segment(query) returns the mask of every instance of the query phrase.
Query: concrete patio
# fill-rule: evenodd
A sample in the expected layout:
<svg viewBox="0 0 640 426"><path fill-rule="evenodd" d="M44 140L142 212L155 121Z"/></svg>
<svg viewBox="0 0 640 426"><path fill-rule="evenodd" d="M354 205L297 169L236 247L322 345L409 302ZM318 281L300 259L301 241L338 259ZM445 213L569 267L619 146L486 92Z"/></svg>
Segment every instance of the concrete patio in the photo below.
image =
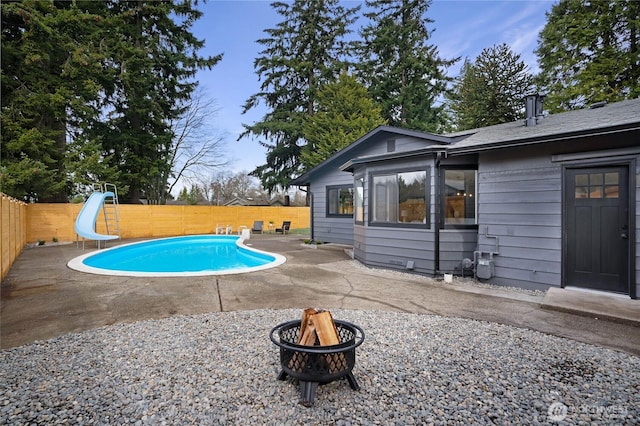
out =
<svg viewBox="0 0 640 426"><path fill-rule="evenodd" d="M366 268L351 259L346 246L332 245L305 247L301 235L255 235L246 243L258 249L279 253L287 257L287 262L280 267L246 274L202 277L168 278L117 277L93 275L71 270L66 265L69 260L83 253L74 243L28 248L20 255L2 284L2 300L0 314L0 348L10 348L69 333L79 332L107 325L199 313L264 309L304 308L311 306L328 309L377 310L467 318L501 323L640 355L640 302L621 296L607 296L584 291L554 289L541 296L504 289L486 288L458 278L452 284L416 275Z"/></svg>

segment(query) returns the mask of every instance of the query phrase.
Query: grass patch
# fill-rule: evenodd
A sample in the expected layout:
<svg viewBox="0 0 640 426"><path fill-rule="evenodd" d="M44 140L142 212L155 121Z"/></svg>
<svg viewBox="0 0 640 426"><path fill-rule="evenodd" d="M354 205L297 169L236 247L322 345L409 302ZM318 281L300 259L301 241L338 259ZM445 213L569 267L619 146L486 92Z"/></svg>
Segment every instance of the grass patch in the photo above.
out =
<svg viewBox="0 0 640 426"><path fill-rule="evenodd" d="M310 228L297 228L293 229L289 229L291 230L286 234L299 235L306 235L310 234Z"/></svg>
<svg viewBox="0 0 640 426"><path fill-rule="evenodd" d="M305 239L302 241L306 244L320 245L324 243L323 242L316 240L312 241L309 239Z"/></svg>

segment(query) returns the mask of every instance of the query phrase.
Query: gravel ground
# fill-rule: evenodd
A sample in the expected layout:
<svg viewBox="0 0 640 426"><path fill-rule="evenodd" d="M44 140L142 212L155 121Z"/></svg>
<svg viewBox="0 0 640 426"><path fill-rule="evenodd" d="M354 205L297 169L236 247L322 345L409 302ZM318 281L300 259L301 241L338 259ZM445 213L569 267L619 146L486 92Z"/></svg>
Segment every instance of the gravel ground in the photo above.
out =
<svg viewBox="0 0 640 426"><path fill-rule="evenodd" d="M526 288L508 286L496 285L488 283L480 282L469 276L469 272L466 277L458 276L454 276L454 283L467 286L481 288L503 290L511 292L543 297L547 292L543 290L524 289ZM436 278L418 274L414 274L400 271L382 268L372 268L367 266L356 260L352 260L351 263L354 268L376 272L376 274L392 276L399 278L399 279L404 278L412 280L423 280L429 282L433 282Z"/></svg>
<svg viewBox="0 0 640 426"><path fill-rule="evenodd" d="M360 324L367 336L358 350L354 375L362 389L354 392L343 379L318 387L313 408L298 404L300 393L297 382L275 380L279 369L279 349L268 339L269 331L276 324L299 317L301 310L259 310L189 316L111 326L0 351L0 424L325 424L348 425L373 424L545 424L554 422L600 424L638 424L640 420L640 358L634 356L510 326L472 320L387 312L332 310L334 318Z"/></svg>

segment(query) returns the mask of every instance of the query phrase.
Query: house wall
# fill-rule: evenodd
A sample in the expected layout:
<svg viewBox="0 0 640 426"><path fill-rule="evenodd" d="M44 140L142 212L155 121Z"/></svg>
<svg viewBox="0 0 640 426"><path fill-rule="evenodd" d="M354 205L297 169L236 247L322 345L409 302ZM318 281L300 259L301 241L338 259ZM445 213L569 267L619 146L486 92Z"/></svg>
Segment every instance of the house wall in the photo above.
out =
<svg viewBox="0 0 640 426"><path fill-rule="evenodd" d="M640 155L636 156L635 185L635 192L631 191L635 198L632 202L635 202L635 243L634 250L636 252L631 254L635 256L635 277L636 293L635 291L636 298L640 298Z"/></svg>
<svg viewBox="0 0 640 426"><path fill-rule="evenodd" d="M368 266L405 270L408 261L414 261L414 272L432 276L444 273L462 273L461 264L464 258L473 258L473 253L477 247L477 229L440 229L437 237L436 226L439 190L438 170L433 155L420 159L389 162L360 169L353 173L355 177L363 176L365 180L364 186L365 216L364 224L355 224L354 239L354 257ZM374 226L369 226L369 184L372 174L408 169L424 169L427 166L430 172L429 229ZM476 156L454 158L442 161L443 166L476 166ZM439 259L436 259L436 238L439 238Z"/></svg>
<svg viewBox="0 0 640 426"><path fill-rule="evenodd" d="M580 148L602 146L601 142L592 145L582 142L570 146L566 143L526 148L495 150L478 156L478 229L439 229L439 262L437 266L434 249L436 234L435 229L438 189L437 169L433 160L390 162L356 170L353 175L365 177L365 223L354 225L354 257L369 266L406 270L407 261L414 260L415 272L432 275L448 272L461 273L461 262L464 257L474 259L474 251L479 250L482 257L494 260L494 277L487 281L495 284L534 289L543 289L562 286L563 167L567 163L553 159L556 152L564 150L579 152ZM431 171L430 229L406 229L394 227L369 226L369 180L372 173L429 166ZM636 156L635 169L635 182L631 202L635 204L634 221L631 225L635 232L634 249L631 253L635 279L636 297L640 294L640 157ZM461 166L474 164L475 157L451 157L443 161L442 166ZM598 152L605 164L610 156L615 159L618 151Z"/></svg>
<svg viewBox="0 0 640 426"><path fill-rule="evenodd" d="M459 274L466 273L468 277L474 274L471 270L467 271L462 271L462 261L464 258L473 259L473 254L477 247L478 233L476 229L440 229L440 254L438 274L450 273Z"/></svg>
<svg viewBox="0 0 640 426"><path fill-rule="evenodd" d="M326 187L336 185L353 185L354 182L351 174L334 169L335 171L320 176L315 180L311 186L311 191L313 195L313 237L315 241L326 243L331 243L351 245L353 242L353 217L327 217L326 212Z"/></svg>
<svg viewBox="0 0 640 426"><path fill-rule="evenodd" d="M552 164L550 154L527 148L521 148L480 154L478 176L478 246L486 258L490 257L489 253L494 253L495 277L489 281L496 284L532 288L546 288L561 285L562 238L562 170L560 164Z"/></svg>
<svg viewBox="0 0 640 426"><path fill-rule="evenodd" d="M434 206L436 190L434 186L435 179L433 158L425 158L412 161L392 162L359 169L354 172L354 176L364 176L364 225L356 224L354 234L354 257L368 266L402 270L407 271L407 261L414 261L414 272L429 275L435 274L435 259ZM430 214L428 219L430 223L430 228L411 228L376 226L369 226L369 189L371 174L388 171L396 171L400 168L405 169L423 169L429 167L430 173Z"/></svg>
<svg viewBox="0 0 640 426"><path fill-rule="evenodd" d="M578 147L564 145L548 145L543 148L524 148L500 150L480 154L478 172L479 191L478 234L478 247L488 259L490 252L498 252L493 257L495 265L495 277L488 281L495 284L541 289L562 286L562 205L563 167L567 162L553 159L554 154L563 149L570 151ZM635 276L636 298L640 295L640 155L635 155L635 178L630 201L635 211L631 226L635 231L631 262L635 265L635 270L631 275ZM597 151L597 160L603 164L618 161L617 150ZM585 143L580 145L589 152L590 146ZM624 155L626 162L634 156ZM581 154L574 156L579 159Z"/></svg>
<svg viewBox="0 0 640 426"><path fill-rule="evenodd" d="M348 160L361 156L378 155L388 153L388 140L394 140L395 152L404 152L424 148L426 141L410 137L395 137L385 138L369 143L350 152L347 158L342 158L334 164L323 167L327 172L314 176L309 189L313 195L313 238L318 242L354 245L354 218L348 218L326 217L326 186L349 184L353 186L354 181L353 176L347 172L340 171L339 167Z"/></svg>
<svg viewBox="0 0 640 426"><path fill-rule="evenodd" d="M414 261L414 268L411 272L415 272L427 275L433 275L435 270L434 243L434 233L429 230L408 230L397 228L391 228L356 226L354 246L354 257L367 266L401 270L409 272L406 268L408 261Z"/></svg>

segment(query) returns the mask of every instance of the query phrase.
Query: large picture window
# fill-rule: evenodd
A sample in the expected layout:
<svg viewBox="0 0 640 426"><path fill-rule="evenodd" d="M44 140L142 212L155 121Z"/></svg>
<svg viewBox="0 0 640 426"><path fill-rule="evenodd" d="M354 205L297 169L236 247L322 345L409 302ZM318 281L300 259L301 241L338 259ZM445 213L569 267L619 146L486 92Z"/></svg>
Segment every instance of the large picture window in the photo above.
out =
<svg viewBox="0 0 640 426"><path fill-rule="evenodd" d="M387 224L416 225L425 226L428 221L428 175L425 170L376 175L372 176L371 207L371 224Z"/></svg>
<svg viewBox="0 0 640 426"><path fill-rule="evenodd" d="M333 186L327 187L327 216L339 216L352 217L354 208L353 196L354 194L353 186L349 185L343 186Z"/></svg>
<svg viewBox="0 0 640 426"><path fill-rule="evenodd" d="M476 225L477 221L476 217L477 193L476 187L477 175L477 170L449 169L444 170L444 201L443 205L444 209L444 225Z"/></svg>

